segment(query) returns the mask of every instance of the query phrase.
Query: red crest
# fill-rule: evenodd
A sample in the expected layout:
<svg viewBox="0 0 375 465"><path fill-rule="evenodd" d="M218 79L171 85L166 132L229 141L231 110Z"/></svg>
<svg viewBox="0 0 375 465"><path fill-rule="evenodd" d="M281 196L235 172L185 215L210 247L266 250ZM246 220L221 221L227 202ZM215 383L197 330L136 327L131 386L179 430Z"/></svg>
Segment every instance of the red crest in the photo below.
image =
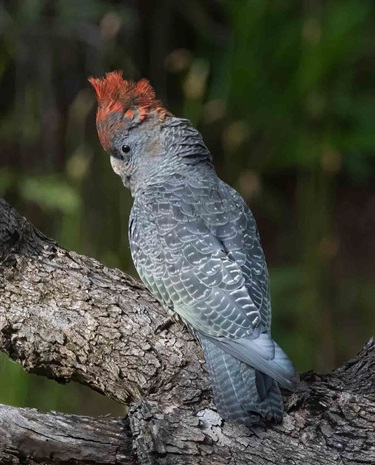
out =
<svg viewBox="0 0 375 465"><path fill-rule="evenodd" d="M151 111L155 110L162 121L169 113L162 105L161 101L156 99L154 90L148 80L142 78L139 82L128 81L123 79L121 70L107 73L104 78L98 78L90 77L89 81L95 89L98 103L98 109L96 118L99 137L102 144L105 149L109 149L110 138L113 131L118 129L122 125L136 125L142 122Z"/></svg>

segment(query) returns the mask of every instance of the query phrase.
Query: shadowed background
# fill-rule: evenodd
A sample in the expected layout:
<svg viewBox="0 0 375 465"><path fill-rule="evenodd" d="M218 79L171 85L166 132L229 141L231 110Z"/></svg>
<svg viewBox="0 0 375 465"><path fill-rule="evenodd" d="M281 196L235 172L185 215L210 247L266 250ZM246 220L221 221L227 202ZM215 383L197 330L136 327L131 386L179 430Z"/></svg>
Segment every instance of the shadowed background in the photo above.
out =
<svg viewBox="0 0 375 465"><path fill-rule="evenodd" d="M126 79L149 78L159 97L174 114L188 118L200 129L211 152L219 175L238 190L255 213L270 271L273 312L273 335L300 370L328 371L354 355L374 332L375 267L375 4L369 0L306 0L299 2L283 0L0 0L0 194L46 234L65 247L96 258L107 265L135 274L128 249L127 226L131 196L111 170L108 157L99 145L95 125L96 101L87 77L122 68ZM0 403L79 413L123 413L124 408L79 385L61 386L51 381L22 373L22 369L0 354Z"/></svg>

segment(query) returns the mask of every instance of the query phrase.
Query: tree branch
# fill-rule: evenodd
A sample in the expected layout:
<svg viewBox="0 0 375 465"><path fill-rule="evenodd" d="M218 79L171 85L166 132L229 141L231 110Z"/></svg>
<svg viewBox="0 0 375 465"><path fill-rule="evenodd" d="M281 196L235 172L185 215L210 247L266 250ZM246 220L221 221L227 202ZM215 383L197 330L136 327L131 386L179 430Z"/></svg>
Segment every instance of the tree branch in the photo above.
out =
<svg viewBox="0 0 375 465"><path fill-rule="evenodd" d="M27 372L43 375L61 382L78 381L122 403L129 403L156 391L170 399L193 398L200 392L207 389L207 380L202 367L204 359L194 339L181 325L174 324L166 331L155 331L168 320L164 311L148 292L142 284L116 269L109 269L96 261L61 248L43 235L3 201L0 205L0 255L2 259L0 271L0 348L14 360L21 364ZM184 386L184 393L174 391L173 387L179 387L181 381ZM194 372L200 378L194 382L190 372ZM181 379L191 379L189 386Z"/></svg>
<svg viewBox="0 0 375 465"><path fill-rule="evenodd" d="M127 463L130 439L139 464L254 464L296 463L315 464L334 464L375 463L375 397L375 346L371 340L358 357L330 375L322 377L311 374L304 376L298 391L289 398L283 424L266 426L253 430L223 422L214 410L201 349L182 325L175 324L163 329L168 316L141 284L118 270L110 270L94 260L63 249L39 232L6 203L0 200L0 348L27 371L47 376L60 382L77 381L121 402L129 404L129 430L119 420L108 418L93 421L100 425L94 434L107 444L112 430L122 434L124 448L113 461L101 462L101 456L87 455L86 463ZM0 435L2 428L9 432L0 455L0 463L8 463L11 455L14 463L21 463L21 455L31 462L65 463L64 446L52 441L49 445L49 459L31 454L21 437L19 418L27 416L28 410L1 407L0 412ZM83 417L44 415L31 411L31 415L38 416L39 432L78 438L70 443L76 446L85 437L75 425L75 418L82 422L82 428L90 424L90 420ZM58 430L62 421L70 431ZM114 439L113 450L119 445ZM73 460L81 460L78 455Z"/></svg>
<svg viewBox="0 0 375 465"><path fill-rule="evenodd" d="M1 463L24 463L21 458L38 463L73 463L78 465L83 464L135 464L129 425L125 421L107 417L95 418L71 415L49 414L42 414L33 409L22 409L0 405L0 457Z"/></svg>

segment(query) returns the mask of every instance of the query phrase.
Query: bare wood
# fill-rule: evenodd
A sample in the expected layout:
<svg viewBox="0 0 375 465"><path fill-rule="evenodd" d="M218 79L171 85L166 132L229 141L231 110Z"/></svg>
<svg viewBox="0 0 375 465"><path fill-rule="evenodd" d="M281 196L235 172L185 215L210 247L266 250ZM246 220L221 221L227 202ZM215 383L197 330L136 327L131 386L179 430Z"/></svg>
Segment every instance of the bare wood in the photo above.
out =
<svg viewBox="0 0 375 465"><path fill-rule="evenodd" d="M179 323L162 330L168 316L141 284L117 270L108 269L94 260L63 249L40 233L5 202L0 200L0 348L28 371L50 377L61 382L77 381L121 402L129 404L129 424L138 464L277 464L281 463L332 464L375 463L375 347L372 340L357 358L341 369L328 376L306 375L297 393L289 397L287 411L282 425L269 425L252 432L243 427L223 423L214 410L201 351L189 333ZM15 457L27 453L14 432L11 447ZM4 452L0 450L0 463L7 463ZM4 414L0 408L0 433ZM15 432L17 425L9 423L8 428ZM117 421L106 417L102 423ZM124 430L124 445L129 440ZM61 463L52 458L48 463Z"/></svg>
<svg viewBox="0 0 375 465"><path fill-rule="evenodd" d="M135 463L129 426L125 420L105 417L97 418L69 415L63 415L55 413L42 414L33 409L23 409L0 405L0 455L1 463L23 463L22 459L39 463L43 462L64 464L73 463L78 465L87 463L101 465L112 464L127 465Z"/></svg>

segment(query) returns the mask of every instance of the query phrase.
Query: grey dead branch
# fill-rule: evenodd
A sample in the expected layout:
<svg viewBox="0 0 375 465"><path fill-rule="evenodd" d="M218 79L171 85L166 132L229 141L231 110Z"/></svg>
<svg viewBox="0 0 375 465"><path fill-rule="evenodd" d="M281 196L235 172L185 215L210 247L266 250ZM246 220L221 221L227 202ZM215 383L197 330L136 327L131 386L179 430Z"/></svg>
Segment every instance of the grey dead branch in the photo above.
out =
<svg viewBox="0 0 375 465"><path fill-rule="evenodd" d="M168 318L165 312L140 283L116 269L109 269L95 260L64 249L37 230L4 201L0 199L0 348L27 371L63 382L76 381L129 406L127 418L102 417L98 418L51 413L43 414L33 409L23 409L0 405L0 464L174 464L234 464L238 465L293 464L375 464L375 344L371 339L358 356L329 375L305 374L297 392L288 398L283 425L269 425L254 432L242 427L222 422L214 408L201 350L189 333L178 323L163 328Z"/></svg>

